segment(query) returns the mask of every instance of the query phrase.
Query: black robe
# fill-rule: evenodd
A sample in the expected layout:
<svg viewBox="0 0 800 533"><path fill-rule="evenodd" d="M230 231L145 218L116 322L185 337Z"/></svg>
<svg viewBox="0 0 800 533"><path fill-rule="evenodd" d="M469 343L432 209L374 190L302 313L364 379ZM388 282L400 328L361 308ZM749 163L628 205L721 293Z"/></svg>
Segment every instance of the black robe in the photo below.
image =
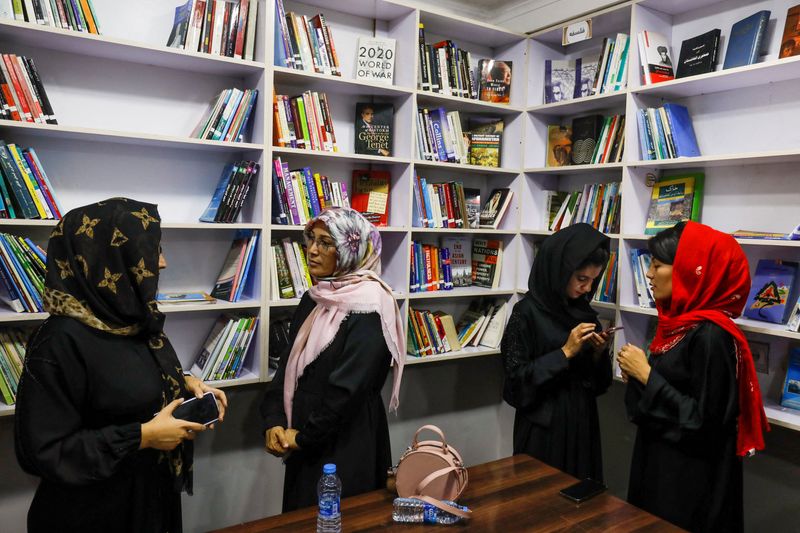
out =
<svg viewBox="0 0 800 533"><path fill-rule="evenodd" d="M542 312L528 296L516 303L506 328L501 346L505 370L504 399L516 409L514 424L513 453L526 453L578 478L590 477L599 481L603 481L600 433L596 397L606 391L611 382L611 361L607 349L597 358L593 355L591 346L586 346L580 354L568 360L562 350L571 329L548 313Z"/></svg>
<svg viewBox="0 0 800 533"><path fill-rule="evenodd" d="M380 316L375 312L362 314L352 313L345 318L332 342L304 371L298 382L293 401L293 427L298 429L297 442L300 449L293 451L286 460L283 502L283 512L317 504L317 485L324 463L335 463L342 483L342 496L346 497L385 487L387 471L391 464L391 453L387 418L381 392L393 359L383 337ZM283 391L285 368L289 353L288 348L282 357L275 378L269 383L261 407L264 431L275 426L286 427L287 422L283 406ZM289 347L293 344L299 329L316 304L306 292L301 301L292 320Z"/></svg>
<svg viewBox="0 0 800 533"><path fill-rule="evenodd" d="M160 452L152 449L140 450L141 424L151 419L161 408L162 384L160 370L144 339L111 335L89 327L71 318L55 316L47 320L30 343L18 391L15 421L15 444L18 461L25 471L42 479L28 513L28 532L91 532L172 533L181 531L180 495L174 488L167 463L159 462Z"/></svg>
<svg viewBox="0 0 800 533"><path fill-rule="evenodd" d="M634 380L629 381L625 398L628 416L638 427L631 467L628 500L633 504L690 531L743 531L742 461L736 454L738 403L734 338L712 322L703 322L670 350L650 359L651 373L646 387Z"/></svg>

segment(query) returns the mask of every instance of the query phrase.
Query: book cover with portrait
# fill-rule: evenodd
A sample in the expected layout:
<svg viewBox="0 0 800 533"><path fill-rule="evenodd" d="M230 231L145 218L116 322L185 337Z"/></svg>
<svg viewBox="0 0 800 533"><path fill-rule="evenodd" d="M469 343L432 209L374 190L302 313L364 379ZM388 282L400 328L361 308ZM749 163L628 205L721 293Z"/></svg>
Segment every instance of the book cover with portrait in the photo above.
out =
<svg viewBox="0 0 800 533"><path fill-rule="evenodd" d="M510 100L512 69L512 62L489 59L482 59L478 61L479 81L479 99L483 101L505 104L509 104Z"/></svg>
<svg viewBox="0 0 800 533"><path fill-rule="evenodd" d="M377 155L387 157L392 155L392 138L394 107L391 103L357 103L355 112L354 149L356 154Z"/></svg>

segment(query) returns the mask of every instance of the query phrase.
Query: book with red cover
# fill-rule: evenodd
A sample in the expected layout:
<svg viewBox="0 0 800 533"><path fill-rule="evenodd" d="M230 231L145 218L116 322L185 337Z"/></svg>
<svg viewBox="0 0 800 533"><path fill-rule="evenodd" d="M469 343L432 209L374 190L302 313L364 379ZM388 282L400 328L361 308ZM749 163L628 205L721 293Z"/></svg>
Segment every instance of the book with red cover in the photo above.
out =
<svg viewBox="0 0 800 533"><path fill-rule="evenodd" d="M354 170L353 175L350 202L351 207L359 212L372 223L377 226L388 226L390 179L390 172L378 170Z"/></svg>

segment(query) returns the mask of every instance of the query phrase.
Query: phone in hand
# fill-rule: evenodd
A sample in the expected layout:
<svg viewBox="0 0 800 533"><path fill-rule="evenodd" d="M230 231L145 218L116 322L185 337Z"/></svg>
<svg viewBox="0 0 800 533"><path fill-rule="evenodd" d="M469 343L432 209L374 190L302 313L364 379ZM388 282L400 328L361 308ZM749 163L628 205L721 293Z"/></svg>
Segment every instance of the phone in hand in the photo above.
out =
<svg viewBox="0 0 800 533"><path fill-rule="evenodd" d="M206 392L201 398L193 397L185 401L175 408L173 412L173 417L175 418L206 425L216 422L219 418L219 409L213 392Z"/></svg>
<svg viewBox="0 0 800 533"><path fill-rule="evenodd" d="M577 503L583 502L607 490L607 487L603 484L590 478L586 478L561 490L559 494Z"/></svg>
<svg viewBox="0 0 800 533"><path fill-rule="evenodd" d="M624 328L624 326L613 326L615 327L610 327L603 331L602 333L609 334L611 334L617 331L625 329Z"/></svg>

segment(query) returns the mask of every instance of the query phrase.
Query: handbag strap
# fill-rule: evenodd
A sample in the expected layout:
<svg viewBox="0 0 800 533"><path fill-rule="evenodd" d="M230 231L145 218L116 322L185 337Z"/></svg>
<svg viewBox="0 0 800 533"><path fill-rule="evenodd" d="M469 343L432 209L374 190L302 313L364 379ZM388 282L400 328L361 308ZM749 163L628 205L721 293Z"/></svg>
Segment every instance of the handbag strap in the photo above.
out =
<svg viewBox="0 0 800 533"><path fill-rule="evenodd" d="M415 449L418 447L419 443L418 439L420 432L427 429L432 431L438 435L441 439L441 442L437 443L441 446L442 450L446 453L448 448L445 437L441 429L434 425L428 424L420 427L415 433L412 443L412 448Z"/></svg>
<svg viewBox="0 0 800 533"><path fill-rule="evenodd" d="M415 490L416 494L421 494L424 490L432 481L449 473L455 471L460 475L464 467L454 466L450 466L435 471L429 474L421 480Z"/></svg>
<svg viewBox="0 0 800 533"><path fill-rule="evenodd" d="M435 498L422 495L417 495L412 497L434 506L441 510L464 519L470 519L472 515L472 511L469 510L465 511L447 504Z"/></svg>

